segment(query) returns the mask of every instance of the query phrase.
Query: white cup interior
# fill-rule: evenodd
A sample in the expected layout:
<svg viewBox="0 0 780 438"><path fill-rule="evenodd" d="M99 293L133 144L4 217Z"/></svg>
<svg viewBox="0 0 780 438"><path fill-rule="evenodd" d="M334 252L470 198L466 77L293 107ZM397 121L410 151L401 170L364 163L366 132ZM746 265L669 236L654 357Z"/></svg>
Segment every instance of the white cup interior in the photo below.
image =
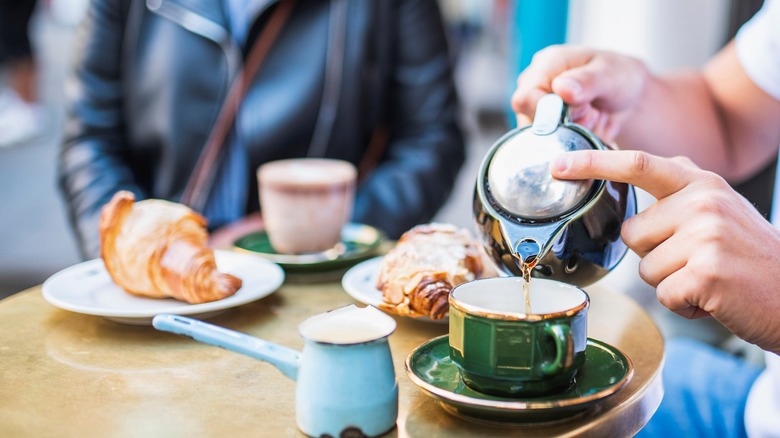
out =
<svg viewBox="0 0 780 438"><path fill-rule="evenodd" d="M525 315L525 301L523 288L524 280L518 277L499 277L472 281L458 286L452 292L452 298L457 302L472 310L502 315ZM530 292L531 314L542 315L563 312L576 308L588 300L587 294L576 286L553 280L532 278Z"/></svg>

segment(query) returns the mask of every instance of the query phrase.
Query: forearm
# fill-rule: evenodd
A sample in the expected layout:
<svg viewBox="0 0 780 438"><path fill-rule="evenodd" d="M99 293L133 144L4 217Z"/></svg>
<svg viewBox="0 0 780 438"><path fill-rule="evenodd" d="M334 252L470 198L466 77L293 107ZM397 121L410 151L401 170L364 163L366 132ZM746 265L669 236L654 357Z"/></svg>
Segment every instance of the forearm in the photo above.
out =
<svg viewBox="0 0 780 438"><path fill-rule="evenodd" d="M124 132L121 72L122 37L126 4L118 2L95 1L90 15L85 23L85 30L75 55L77 69L69 80L75 83L68 87L68 121L66 125L65 139L59 155L58 169L58 182L83 256L90 258L97 257L99 250L97 225L101 207L108 202L117 190L128 190L134 192L138 200L144 198L128 163L129 153Z"/></svg>
<svg viewBox="0 0 780 438"><path fill-rule="evenodd" d="M617 140L618 145L624 149L636 149L667 157L683 155L689 157L700 167L717 172L727 178L731 178L733 154L729 147L724 126L708 86L702 74L695 71L686 71L660 77L648 75L638 106L629 113Z"/></svg>
<svg viewBox="0 0 780 438"><path fill-rule="evenodd" d="M731 43L708 63L702 71L690 71L655 77L649 75L637 107L630 113L618 138L620 146L627 149L639 149L665 156L686 155L702 168L716 172L731 182L739 182L751 176L767 165L776 154L780 138L780 103L759 89L746 74L737 58L735 47Z"/></svg>
<svg viewBox="0 0 780 438"><path fill-rule="evenodd" d="M428 144L405 143L389 146L389 159L383 162L359 188L356 199L355 220L379 227L390 237L396 239L404 232L415 225L430 221L447 199L451 191L464 157L462 138L456 126L449 129L432 133L424 139Z"/></svg>
<svg viewBox="0 0 780 438"><path fill-rule="evenodd" d="M58 180L72 227L78 241L81 253L84 258L94 258L99 256L98 223L101 208L110 200L114 193L120 190L129 190L136 194L136 199L143 199L144 195L135 183L130 171L120 159L107 150L112 149L105 140L99 140L94 139L66 142L61 152L58 167Z"/></svg>

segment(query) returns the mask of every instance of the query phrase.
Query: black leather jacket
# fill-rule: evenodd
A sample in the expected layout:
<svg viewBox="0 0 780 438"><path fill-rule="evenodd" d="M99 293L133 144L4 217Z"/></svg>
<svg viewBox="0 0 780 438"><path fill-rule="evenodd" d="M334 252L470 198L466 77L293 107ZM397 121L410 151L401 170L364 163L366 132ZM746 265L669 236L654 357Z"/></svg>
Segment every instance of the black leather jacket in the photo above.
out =
<svg viewBox="0 0 780 438"><path fill-rule="evenodd" d="M311 154L348 160L362 167L353 220L379 227L394 239L413 225L430 220L448 196L464 158L463 141L457 123L457 103L443 26L436 0L300 0L254 80L236 119L237 131L248 152L249 193L246 212L258 210L254 169L265 161ZM213 124L232 78L240 69L246 51L232 42L221 0L93 0L72 85L66 138L59 159L59 181L84 257L96 257L99 252L97 219L101 207L120 189L132 190L139 199L151 197L178 201ZM272 2L258 14L248 38L252 42L276 3ZM366 151L373 135L387 140L374 161Z"/></svg>

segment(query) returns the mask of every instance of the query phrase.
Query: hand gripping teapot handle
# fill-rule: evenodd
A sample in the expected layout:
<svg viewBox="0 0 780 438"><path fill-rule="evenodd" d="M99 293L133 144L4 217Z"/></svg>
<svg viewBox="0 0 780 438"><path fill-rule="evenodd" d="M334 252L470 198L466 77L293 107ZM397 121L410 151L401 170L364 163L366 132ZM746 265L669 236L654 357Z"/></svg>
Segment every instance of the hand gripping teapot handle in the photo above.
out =
<svg viewBox="0 0 780 438"><path fill-rule="evenodd" d="M300 362L300 353L295 350L265 341L261 339L221 327L183 316L167 314L161 314L153 317L153 325L157 330L164 331L186 336L198 341L252 357L270 363L280 370L286 376L296 381Z"/></svg>

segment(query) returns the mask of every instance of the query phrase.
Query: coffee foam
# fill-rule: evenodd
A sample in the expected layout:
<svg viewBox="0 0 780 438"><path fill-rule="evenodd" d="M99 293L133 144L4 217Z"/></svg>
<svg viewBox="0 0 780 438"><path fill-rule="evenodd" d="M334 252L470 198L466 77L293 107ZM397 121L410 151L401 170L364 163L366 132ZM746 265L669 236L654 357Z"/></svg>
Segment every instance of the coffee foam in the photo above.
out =
<svg viewBox="0 0 780 438"><path fill-rule="evenodd" d="M262 165L258 170L258 177L261 184L279 184L293 186L327 186L348 183L356 178L356 170L352 164L346 161L326 159L290 159L272 162Z"/></svg>

